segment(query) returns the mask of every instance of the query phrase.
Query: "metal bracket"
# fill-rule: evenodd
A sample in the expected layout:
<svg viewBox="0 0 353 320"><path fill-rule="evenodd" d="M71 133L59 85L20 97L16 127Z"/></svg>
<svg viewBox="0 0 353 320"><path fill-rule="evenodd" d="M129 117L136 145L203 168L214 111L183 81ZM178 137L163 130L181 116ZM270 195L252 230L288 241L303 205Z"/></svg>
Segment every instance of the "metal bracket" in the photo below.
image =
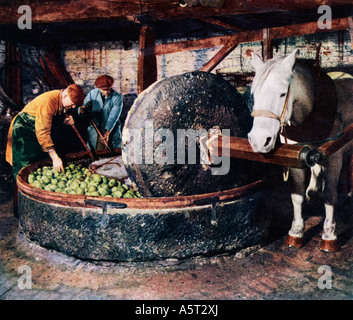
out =
<svg viewBox="0 0 353 320"><path fill-rule="evenodd" d="M123 203L115 202L109 202L91 199L85 199L85 204L94 206L102 208L103 212L103 214L106 214L108 208L115 208L122 209L127 208L127 204Z"/></svg>
<svg viewBox="0 0 353 320"><path fill-rule="evenodd" d="M123 209L127 207L127 204L123 203L115 202L107 202L98 200L90 199L85 199L85 204L103 208L102 209L102 218L100 222L99 223L99 227L104 229L105 228L106 228L109 222L109 217L107 213L107 209L112 208L119 208Z"/></svg>
<svg viewBox="0 0 353 320"><path fill-rule="evenodd" d="M211 205L212 205L211 212L212 216L211 223L212 226L217 226L218 224L218 220L217 216L216 207L217 207L219 203L217 202L212 202Z"/></svg>
<svg viewBox="0 0 353 320"><path fill-rule="evenodd" d="M212 214L211 221L211 225L216 226L218 225L218 219L216 213L216 208L218 205L220 201L219 197L217 196L215 197L205 199L195 200L193 203L196 205L204 205L211 204L211 216Z"/></svg>
<svg viewBox="0 0 353 320"><path fill-rule="evenodd" d="M325 160L326 157L319 151L315 149L312 149L308 147L304 147L300 153L299 158L300 162L303 166L304 167L312 167L316 164L324 160Z"/></svg>

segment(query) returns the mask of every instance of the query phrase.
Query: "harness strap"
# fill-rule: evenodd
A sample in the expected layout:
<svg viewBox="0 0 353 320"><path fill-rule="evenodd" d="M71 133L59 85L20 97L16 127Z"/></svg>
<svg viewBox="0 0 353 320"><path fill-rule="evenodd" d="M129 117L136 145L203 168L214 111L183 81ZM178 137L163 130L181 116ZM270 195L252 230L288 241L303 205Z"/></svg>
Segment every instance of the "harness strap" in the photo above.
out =
<svg viewBox="0 0 353 320"><path fill-rule="evenodd" d="M268 110L254 110L251 114L252 117L265 117L275 119L280 121L280 117L276 115L272 112Z"/></svg>

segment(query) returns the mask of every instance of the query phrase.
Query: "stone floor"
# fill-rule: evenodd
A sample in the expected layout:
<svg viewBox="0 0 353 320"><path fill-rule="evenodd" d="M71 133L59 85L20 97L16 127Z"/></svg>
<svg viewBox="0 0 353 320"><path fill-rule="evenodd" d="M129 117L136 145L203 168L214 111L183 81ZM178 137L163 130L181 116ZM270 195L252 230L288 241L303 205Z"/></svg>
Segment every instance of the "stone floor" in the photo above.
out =
<svg viewBox="0 0 353 320"><path fill-rule="evenodd" d="M45 249L25 239L19 230L18 223L12 212L12 199L0 204L0 300L185 300L304 300L312 299L353 300L353 251L352 204L350 200L341 205L341 216L338 222L338 231L342 246L341 250L335 253L324 253L318 250L322 225L322 214L311 213L307 215L306 230L306 243L302 249L293 249L285 247L281 238L264 247L231 255L224 254L210 257L196 257L186 260L168 260L155 262L133 263L93 262L78 260L60 253ZM31 275L30 289L22 288L24 275ZM20 269L25 267L25 272L21 274Z"/></svg>

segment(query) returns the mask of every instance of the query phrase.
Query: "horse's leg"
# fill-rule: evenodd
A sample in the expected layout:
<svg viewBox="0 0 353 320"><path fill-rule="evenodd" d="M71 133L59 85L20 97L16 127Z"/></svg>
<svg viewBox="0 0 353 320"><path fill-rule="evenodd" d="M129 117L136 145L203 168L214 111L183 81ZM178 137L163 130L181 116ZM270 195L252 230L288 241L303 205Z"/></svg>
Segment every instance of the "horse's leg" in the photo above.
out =
<svg viewBox="0 0 353 320"><path fill-rule="evenodd" d="M311 170L311 176L310 181L308 187L306 191L306 200L309 201L311 200L312 194L316 194L319 190L319 177L323 169L321 165L315 164L314 166L310 168Z"/></svg>
<svg viewBox="0 0 353 320"><path fill-rule="evenodd" d="M302 215L302 207L304 202L305 186L305 170L292 168L290 170L291 196L294 216L293 217L292 225L285 242L286 245L292 247L301 247L303 243L304 227L304 221Z"/></svg>
<svg viewBox="0 0 353 320"><path fill-rule="evenodd" d="M338 152L329 158L327 165L325 169L325 177L324 199L325 211L325 218L324 222L322 238L320 246L320 249L327 252L334 252L340 249L339 247L335 230L336 226L335 215L335 206L338 198L337 191L341 168L342 168L342 162L343 154Z"/></svg>

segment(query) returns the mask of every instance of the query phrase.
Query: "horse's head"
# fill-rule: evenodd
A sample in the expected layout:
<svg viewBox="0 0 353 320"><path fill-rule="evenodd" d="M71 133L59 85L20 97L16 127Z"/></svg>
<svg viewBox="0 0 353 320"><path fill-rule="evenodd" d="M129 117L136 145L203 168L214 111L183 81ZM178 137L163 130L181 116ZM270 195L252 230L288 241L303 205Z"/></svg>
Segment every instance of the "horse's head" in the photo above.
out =
<svg viewBox="0 0 353 320"><path fill-rule="evenodd" d="M252 129L248 135L248 139L254 151L264 153L270 152L274 148L277 137L280 131L281 125L289 121L290 117L291 109L287 109L289 94L289 87L291 80L294 66L296 58L297 50L296 50L286 58L280 57L269 60L265 63L258 55L253 53L252 58L252 63L255 70L255 75L251 90L254 96L253 116L254 120Z"/></svg>

